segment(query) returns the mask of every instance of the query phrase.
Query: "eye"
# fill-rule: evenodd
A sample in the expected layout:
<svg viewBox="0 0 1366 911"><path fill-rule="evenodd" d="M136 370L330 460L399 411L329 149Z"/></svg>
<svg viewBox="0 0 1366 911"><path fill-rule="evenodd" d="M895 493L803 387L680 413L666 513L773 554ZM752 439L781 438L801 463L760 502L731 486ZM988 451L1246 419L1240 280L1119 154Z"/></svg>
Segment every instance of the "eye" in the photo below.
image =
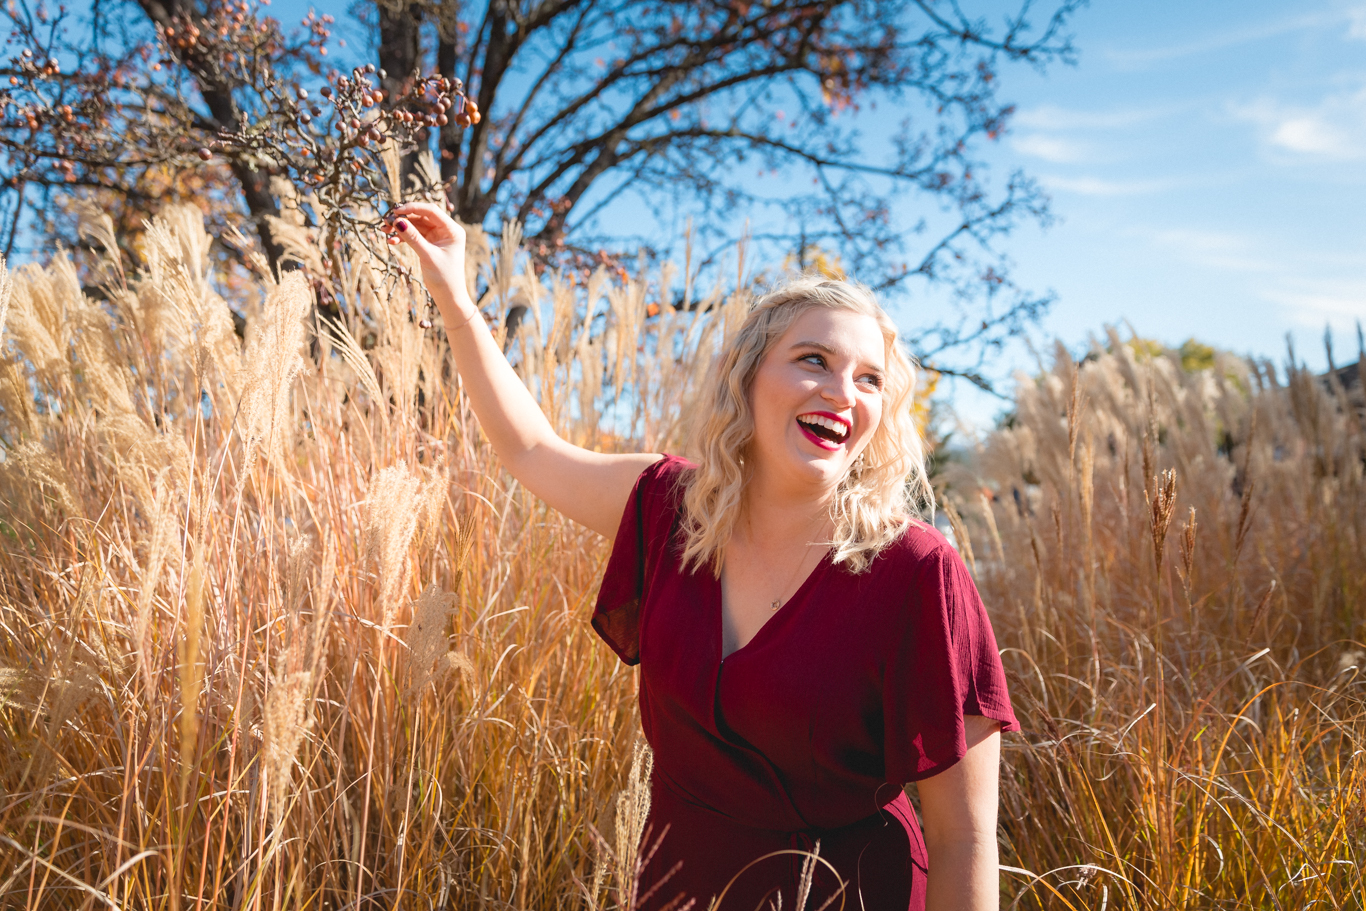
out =
<svg viewBox="0 0 1366 911"><path fill-rule="evenodd" d="M870 373L862 376L859 381L880 390L884 385L884 380L881 375L874 373Z"/></svg>
<svg viewBox="0 0 1366 911"><path fill-rule="evenodd" d="M823 356L815 353L800 356L798 359L799 362L807 362L817 366L825 366L825 360Z"/></svg>

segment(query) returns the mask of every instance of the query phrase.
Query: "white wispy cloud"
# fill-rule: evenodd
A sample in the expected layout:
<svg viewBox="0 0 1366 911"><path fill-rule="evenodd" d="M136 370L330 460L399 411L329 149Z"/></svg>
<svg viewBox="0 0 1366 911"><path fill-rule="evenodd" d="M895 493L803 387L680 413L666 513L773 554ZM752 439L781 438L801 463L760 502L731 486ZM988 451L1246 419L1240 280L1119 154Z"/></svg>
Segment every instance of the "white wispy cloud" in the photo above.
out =
<svg viewBox="0 0 1366 911"><path fill-rule="evenodd" d="M1231 106L1231 113L1235 118L1255 124L1259 129L1261 141L1272 150L1297 156L1340 161L1355 161L1366 158L1366 86L1351 91L1330 93L1314 104L1289 104L1266 97L1247 104Z"/></svg>
<svg viewBox="0 0 1366 911"><path fill-rule="evenodd" d="M1117 108L1106 110L1080 110L1051 105L1042 105L1022 110L1013 118L1013 126L1019 131L1010 137L1010 145L1017 153L1054 164L1066 165L1111 163L1131 157L1134 132L1155 121L1180 115L1192 106L1184 102L1176 105ZM1092 191L1110 195L1114 190L1104 190L1093 184ZM1122 192L1143 191L1131 188Z"/></svg>
<svg viewBox="0 0 1366 911"><path fill-rule="evenodd" d="M1010 143L1013 149L1019 153L1053 163L1065 164L1086 162L1094 158L1094 153L1088 144L1069 138L1043 133L1029 133L1022 135L1012 136Z"/></svg>
<svg viewBox="0 0 1366 911"><path fill-rule="evenodd" d="M1175 258L1191 264L1241 276L1256 276L1249 288L1256 297L1274 306L1282 315L1285 324L1295 329L1321 332L1327 325L1336 333L1354 335L1356 322L1366 322L1366 255L1338 255L1284 247L1275 238L1259 234L1199 227L1173 227L1153 230L1134 230L1133 240L1150 244L1155 256Z"/></svg>
<svg viewBox="0 0 1366 911"><path fill-rule="evenodd" d="M1366 323L1366 280L1341 279L1337 280L1300 277L1288 277L1285 281L1263 291L1261 296L1282 308L1290 324L1312 330L1321 330L1326 326L1331 327L1334 332L1354 335L1357 321Z"/></svg>
<svg viewBox="0 0 1366 911"><path fill-rule="evenodd" d="M1181 182L1173 178L1147 179L1110 179L1092 176L1043 175L1039 178L1042 184L1050 191L1096 197L1136 196L1164 192L1177 186Z"/></svg>
<svg viewBox="0 0 1366 911"><path fill-rule="evenodd" d="M1361 8L1327 10L1241 26L1187 41L1159 47L1139 48L1111 48L1100 51L1110 63L1120 69L1139 69L1181 58L1210 53L1238 46L1282 37L1295 32L1327 28L1345 28L1350 36L1366 17Z"/></svg>
<svg viewBox="0 0 1366 911"><path fill-rule="evenodd" d="M1366 40L1366 6L1357 6L1346 10L1348 21L1347 37L1356 40Z"/></svg>
<svg viewBox="0 0 1366 911"><path fill-rule="evenodd" d="M1188 227L1172 227L1145 232L1147 240L1163 253L1202 267L1244 273L1272 274L1283 268L1277 258L1266 253L1262 239L1252 235L1230 231Z"/></svg>
<svg viewBox="0 0 1366 911"><path fill-rule="evenodd" d="M1135 126L1180 113L1187 105L1169 105L1121 108L1102 110L1077 110L1049 104L1022 109L1015 114L1011 121L1015 127L1043 131L1095 130L1112 130Z"/></svg>

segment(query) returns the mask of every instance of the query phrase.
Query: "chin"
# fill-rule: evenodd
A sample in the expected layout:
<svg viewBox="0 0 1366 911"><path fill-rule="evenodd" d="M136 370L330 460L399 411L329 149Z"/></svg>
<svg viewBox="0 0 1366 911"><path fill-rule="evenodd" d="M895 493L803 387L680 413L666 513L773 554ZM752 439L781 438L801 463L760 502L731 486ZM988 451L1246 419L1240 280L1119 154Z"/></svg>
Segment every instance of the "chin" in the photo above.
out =
<svg viewBox="0 0 1366 911"><path fill-rule="evenodd" d="M806 472L825 483L832 486L842 480L848 471L851 464L851 460L845 451L820 455L802 453L799 460Z"/></svg>

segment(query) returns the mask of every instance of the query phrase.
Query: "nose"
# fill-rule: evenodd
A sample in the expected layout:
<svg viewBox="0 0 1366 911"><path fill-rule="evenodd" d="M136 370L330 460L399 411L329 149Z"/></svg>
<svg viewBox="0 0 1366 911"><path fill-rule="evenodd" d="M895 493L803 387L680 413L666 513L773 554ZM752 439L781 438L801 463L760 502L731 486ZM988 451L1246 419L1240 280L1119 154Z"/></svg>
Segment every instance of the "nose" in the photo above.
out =
<svg viewBox="0 0 1366 911"><path fill-rule="evenodd" d="M856 403L856 385L852 373L841 371L833 371L823 385L821 392L822 397L837 409L851 408Z"/></svg>

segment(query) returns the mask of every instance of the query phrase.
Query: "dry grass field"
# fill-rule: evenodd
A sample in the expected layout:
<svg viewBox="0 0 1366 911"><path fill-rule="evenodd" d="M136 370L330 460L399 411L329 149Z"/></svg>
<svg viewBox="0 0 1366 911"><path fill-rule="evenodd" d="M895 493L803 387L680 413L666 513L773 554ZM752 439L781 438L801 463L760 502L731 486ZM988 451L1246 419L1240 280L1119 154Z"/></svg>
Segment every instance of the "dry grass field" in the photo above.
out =
<svg viewBox="0 0 1366 911"><path fill-rule="evenodd" d="M0 908L41 909L618 909L629 892L640 795L633 676L597 640L586 623L607 544L549 512L499 469L463 400L443 343L408 317L416 298L359 259L336 268L347 322L314 329L313 290L295 272L235 305L248 311L245 347L217 290L198 212L170 211L147 231L139 264L95 264L104 300L85 295L69 258L16 270L0 299ZM1345 393L1307 374L1226 358L1199 372L1113 338L1078 365L1060 350L1052 367L1021 383L1012 422L942 474L943 504L992 614L1025 731L1006 739L1001 823L1003 908L1360 908L1366 847L1366 687L1361 674L1366 562L1365 432ZM597 276L583 287L522 272L515 233L475 240L472 267L487 276L492 312L533 305L508 351L562 433L584 446L679 450L692 392L750 297L689 287L690 311L657 306L676 275ZM91 217L91 240L112 249L106 226ZM297 255L319 260L301 233Z"/></svg>

